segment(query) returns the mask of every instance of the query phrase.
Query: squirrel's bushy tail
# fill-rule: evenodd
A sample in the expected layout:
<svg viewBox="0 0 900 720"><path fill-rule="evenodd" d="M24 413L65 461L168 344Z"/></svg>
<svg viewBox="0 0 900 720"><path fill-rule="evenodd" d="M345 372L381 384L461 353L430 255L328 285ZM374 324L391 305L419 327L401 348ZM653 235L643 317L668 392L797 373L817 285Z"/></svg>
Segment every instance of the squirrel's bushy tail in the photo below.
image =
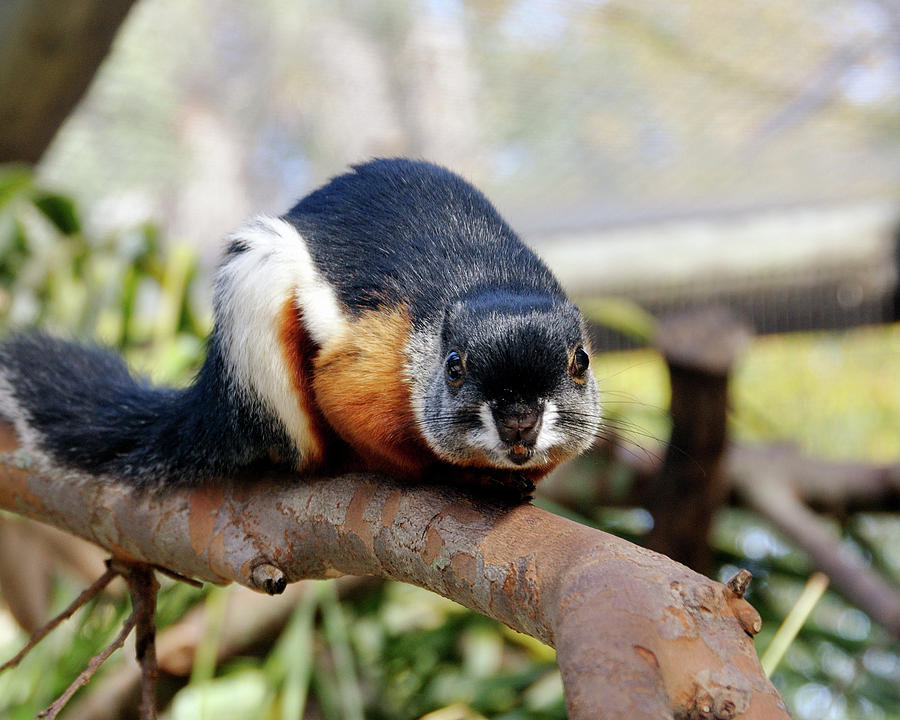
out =
<svg viewBox="0 0 900 720"><path fill-rule="evenodd" d="M182 390L156 387L132 375L119 355L107 349L65 341L38 333L20 333L0 342L0 415L13 422L24 447L47 456L57 465L143 487L169 483L195 484L211 477L226 475L267 455L271 446L281 449L285 441L283 432L264 410L227 383L228 375L213 337L207 360L193 384Z"/></svg>

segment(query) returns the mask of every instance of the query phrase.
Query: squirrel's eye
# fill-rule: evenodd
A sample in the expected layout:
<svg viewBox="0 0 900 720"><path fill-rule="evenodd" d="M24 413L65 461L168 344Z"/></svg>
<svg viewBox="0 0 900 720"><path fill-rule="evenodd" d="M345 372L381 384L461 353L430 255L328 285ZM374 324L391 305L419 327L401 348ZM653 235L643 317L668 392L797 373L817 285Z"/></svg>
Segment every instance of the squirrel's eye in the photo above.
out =
<svg viewBox="0 0 900 720"><path fill-rule="evenodd" d="M570 372L573 378L577 380L583 380L585 374L589 366L590 358L588 354L582 346L578 346L574 352L570 364Z"/></svg>
<svg viewBox="0 0 900 720"><path fill-rule="evenodd" d="M460 355L457 351L451 351L447 356L445 363L445 374L448 384L454 387L459 387L462 383L465 376L465 369L463 361Z"/></svg>

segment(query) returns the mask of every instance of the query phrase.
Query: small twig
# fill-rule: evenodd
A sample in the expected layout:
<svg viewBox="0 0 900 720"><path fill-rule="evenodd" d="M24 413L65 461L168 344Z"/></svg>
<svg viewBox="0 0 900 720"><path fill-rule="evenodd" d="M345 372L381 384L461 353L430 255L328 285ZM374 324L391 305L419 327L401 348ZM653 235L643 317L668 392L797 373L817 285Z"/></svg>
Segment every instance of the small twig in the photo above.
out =
<svg viewBox="0 0 900 720"><path fill-rule="evenodd" d="M79 609L98 594L119 572L108 565L106 572L78 595L66 609L34 632L25 646L12 658L0 666L0 672L17 666L21 661L41 640L61 623L69 618Z"/></svg>
<svg viewBox="0 0 900 720"><path fill-rule="evenodd" d="M159 565L152 565L151 567L155 570L173 579L184 583L196 588L203 588L203 583L193 578L181 574L177 572Z"/></svg>
<svg viewBox="0 0 900 720"><path fill-rule="evenodd" d="M87 667L82 671L58 699L38 714L37 718L46 718L50 720L54 720L78 689L84 686L114 651L123 645L126 638L135 625L137 612L133 611L112 643L91 659Z"/></svg>
<svg viewBox="0 0 900 720"><path fill-rule="evenodd" d="M130 590L136 621L136 638L135 647L136 657L141 669L141 692L140 715L141 720L156 720L156 682L158 675L158 670L155 646L155 621L156 595L159 588L151 567L144 564L136 564L123 576Z"/></svg>
<svg viewBox="0 0 900 720"><path fill-rule="evenodd" d="M282 570L270 563L263 563L254 568L252 572L252 577L255 584L269 595L277 595L283 593L287 585L287 579Z"/></svg>
<svg viewBox="0 0 900 720"><path fill-rule="evenodd" d="M726 584L729 589L739 597L744 597L752 579L752 573L745 569L740 569Z"/></svg>

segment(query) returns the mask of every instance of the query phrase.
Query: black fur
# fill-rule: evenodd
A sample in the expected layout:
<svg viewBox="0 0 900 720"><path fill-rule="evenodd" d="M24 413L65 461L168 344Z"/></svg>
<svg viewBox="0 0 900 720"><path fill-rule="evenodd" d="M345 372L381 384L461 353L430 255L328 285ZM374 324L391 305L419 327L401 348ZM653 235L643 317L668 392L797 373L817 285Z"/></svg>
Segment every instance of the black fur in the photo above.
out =
<svg viewBox="0 0 900 720"><path fill-rule="evenodd" d="M567 379L565 371L568 364L567 350L581 343L580 315L574 306L545 297L535 296L508 297L500 293L490 293L461 304L448 314L443 325L443 349L448 352L452 349L465 351L467 371L479 396L493 406L499 404L532 403L538 398L548 398L555 395L561 382Z"/></svg>
<svg viewBox="0 0 900 720"><path fill-rule="evenodd" d="M307 241L316 266L337 292L342 303L352 312L407 303L417 324L439 318L454 301L486 292L505 292L511 295L537 295L565 300L564 293L548 269L518 238L490 203L479 191L451 171L429 163L400 159L380 159L357 167L304 198L285 216Z"/></svg>
<svg viewBox="0 0 900 720"><path fill-rule="evenodd" d="M239 468L267 458L271 448L288 460L294 451L279 422L231 384L215 334L211 337L207 359L193 384L184 390L157 388L133 376L118 355L108 350L77 344L39 334L19 334L0 344L0 367L26 423L38 434L38 446L58 463L94 474L105 474L144 487L163 480L193 484L215 477L232 474Z"/></svg>

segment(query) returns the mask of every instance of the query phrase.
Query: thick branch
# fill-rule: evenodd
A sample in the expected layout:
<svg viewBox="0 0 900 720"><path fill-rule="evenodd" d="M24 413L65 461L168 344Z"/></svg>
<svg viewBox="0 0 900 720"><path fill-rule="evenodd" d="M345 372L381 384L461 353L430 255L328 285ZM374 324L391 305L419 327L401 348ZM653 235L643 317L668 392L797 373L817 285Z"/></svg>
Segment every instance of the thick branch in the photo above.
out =
<svg viewBox="0 0 900 720"><path fill-rule="evenodd" d="M793 446L752 446L732 443L723 457L723 463L732 493L732 502L751 508L788 536L802 550L810 556L814 564L832 579L834 588L895 635L900 637L900 591L863 563L811 508L842 518L853 511L896 511L900 497L900 466L818 460L804 455ZM622 452L617 442L603 452L614 455L617 464L631 469L635 476L635 489L629 494L615 496L611 490L614 483L602 474L594 472L593 483L582 481L575 492L560 472L541 487L542 494L558 504L587 515L600 505L641 505L651 481L661 466L660 461L633 449ZM582 476L587 473L583 466L589 459L579 460Z"/></svg>
<svg viewBox="0 0 900 720"><path fill-rule="evenodd" d="M759 623L754 611L731 591L659 555L530 506L500 507L453 488L404 486L388 478L368 475L299 480L295 477L244 478L209 488L141 496L115 483L100 484L44 467L20 451L11 451L0 463L0 507L65 528L102 546L119 557L147 562L215 582L235 581L256 589L278 588L280 580L370 574L426 587L557 647L570 718L729 717L766 718L788 717L775 690L763 676L748 631Z"/></svg>

